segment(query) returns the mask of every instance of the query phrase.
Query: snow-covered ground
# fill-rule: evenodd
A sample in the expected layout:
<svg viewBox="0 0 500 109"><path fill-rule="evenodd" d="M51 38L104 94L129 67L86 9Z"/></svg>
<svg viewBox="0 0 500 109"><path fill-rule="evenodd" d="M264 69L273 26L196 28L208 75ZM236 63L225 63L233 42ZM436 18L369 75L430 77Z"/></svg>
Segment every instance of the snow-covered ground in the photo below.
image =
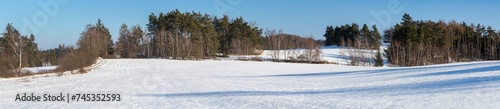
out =
<svg viewBox="0 0 500 109"><path fill-rule="evenodd" d="M21 71L26 72L28 71L32 73L37 73L51 71L56 69L58 67L56 66L47 66L43 67L32 67L22 68Z"/></svg>
<svg viewBox="0 0 500 109"><path fill-rule="evenodd" d="M351 55L350 56L350 51L354 51L354 49L348 49L347 47L335 46L325 46L321 47L321 60L339 64L342 65L348 65ZM273 50L263 50L263 52L259 55L236 55L230 56L230 58L225 59L228 60L234 60L240 58L246 59L251 58L259 58L268 60L272 59L272 54L274 54L278 53L280 54L275 56L280 59L283 60L287 60L291 57L296 58L303 54L304 54L305 49L293 49L289 50L282 50L278 52L274 53L276 52ZM376 50L362 49L356 49L359 50L354 52L358 52L362 54L371 60L373 60L373 58L371 58L376 56ZM380 48L381 53L385 52L383 50L387 48L389 44L385 43L380 47ZM384 59L384 65L388 65L387 61L388 60Z"/></svg>
<svg viewBox="0 0 500 109"><path fill-rule="evenodd" d="M309 64L258 62L224 61L188 61L157 59L101 59L97 68L85 74L57 76L38 76L18 78L0 78L0 108L6 109L17 108L167 108L286 108L405 108L413 109L418 108L432 109L451 108L484 108L491 109L500 107L500 61L459 63L418 67L384 67L380 68L347 66L328 64ZM44 94L53 94L66 93L110 94L114 93L121 94L121 101L107 102L84 102L80 101L60 102L39 101L35 102L23 102L15 101L16 95L25 93Z"/></svg>

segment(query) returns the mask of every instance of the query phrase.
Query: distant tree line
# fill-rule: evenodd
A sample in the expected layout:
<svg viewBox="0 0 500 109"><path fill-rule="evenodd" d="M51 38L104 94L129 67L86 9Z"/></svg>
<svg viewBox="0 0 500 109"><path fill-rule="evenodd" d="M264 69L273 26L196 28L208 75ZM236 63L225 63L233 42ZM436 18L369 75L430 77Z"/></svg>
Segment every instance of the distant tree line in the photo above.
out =
<svg viewBox="0 0 500 109"><path fill-rule="evenodd" d="M229 55L251 55L260 54L263 49L270 49L277 50L272 46L278 46L279 50L299 48L306 48L307 50L302 53L298 60L312 62L319 59L319 46L318 42L311 38L305 38L290 34L279 34L262 36L263 30L257 27L256 22L247 22L241 17L231 19L226 15L220 18L197 12L180 12L178 9L167 13L159 13L158 16L152 13L147 17L149 22L144 29L138 25L130 27L125 24L121 25L118 41L114 42L108 29L99 18L96 24L89 24L81 34L75 46L60 45L56 48L43 50L39 50L35 41L34 35L26 36L21 36L19 32L9 23L4 34L0 39L0 77L8 77L23 76L20 70L22 67L57 66L59 67L55 70L59 72L78 70L81 74L86 71L84 67L92 65L98 57L107 58L157 58L180 59L193 59L212 58L217 56L226 57ZM274 45L276 39L284 39L279 41L279 45Z"/></svg>
<svg viewBox="0 0 500 109"><path fill-rule="evenodd" d="M379 50L380 44L381 46L382 37L378 31L376 25L373 25L371 30L365 23L360 30L358 24L352 23L353 24L348 24L340 26L332 27L334 26L327 26L324 37L326 38L324 45L329 46L334 45L338 46L342 46L347 49L341 49L340 54L347 56L345 60L349 65L358 66L383 66L383 59ZM377 51L376 56L375 54L373 50ZM366 48L368 50L362 50Z"/></svg>
<svg viewBox="0 0 500 109"><path fill-rule="evenodd" d="M179 10L175 10L167 13L161 13L157 16L153 13L149 15L149 22L147 25L148 34L139 33L140 27L136 27L130 29L124 24L120 30L120 36L118 44L118 48L128 46L134 46L131 48L141 48L145 51L140 51L132 49L120 49L122 57L131 58L139 57L150 58L161 58L184 59L194 59L209 58L215 56L227 56L230 54L252 54L254 50L260 48L262 30L256 27L255 23L251 23L244 21L242 17L230 20L229 16L224 16L221 18L213 17L208 15L195 12L179 12ZM133 50L135 55L127 55L129 51L127 50Z"/></svg>
<svg viewBox="0 0 500 109"><path fill-rule="evenodd" d="M354 23L350 25L348 24L340 26L341 27L337 26L335 28L332 26L327 26L326 31L324 37L326 38L325 43L326 46L336 45L339 46L346 46L358 48L378 49L380 47L382 38L378 31L378 30L375 25L372 26L372 30L370 30L368 26L365 24L363 26L360 30L359 27L356 23Z"/></svg>
<svg viewBox="0 0 500 109"><path fill-rule="evenodd" d="M75 46L60 45L56 48L44 50L39 50L33 34L26 36L21 35L11 24L7 25L0 38L0 77L13 77L26 75L21 72L21 68L58 65L58 71L67 71L78 70L85 73L84 67L92 65L98 57L109 58L158 58L181 59L195 59L212 58L217 56L262 54L262 49L275 50L269 53L275 61L306 62L313 63L321 60L320 42L328 46L333 45L348 47L347 53L351 56L349 65L356 65L383 66L382 56L385 56L392 65L401 66L413 66L439 64L445 63L490 60L500 60L500 33L489 26L461 23L454 21L446 22L441 20L437 22L428 20L415 21L407 14L403 15L402 22L389 29L383 31L383 40L375 24L370 28L365 24L360 28L356 23L333 27L327 26L324 36L327 40L321 41L315 40L311 37L302 37L297 35L282 33L282 31L270 30L264 31L256 26L255 22L247 22L241 17L231 19L227 16L218 17L196 12L182 12L175 10L167 13L161 13L157 16L152 12L148 17L149 22L144 29L138 25L130 27L125 24L121 25L118 41L114 42L108 29L99 18L96 24L89 24L81 34ZM383 54L378 50L382 41L390 44ZM366 55L366 50L370 51L370 55Z"/></svg>
<svg viewBox="0 0 500 109"><path fill-rule="evenodd" d="M320 49L322 44L317 42L318 41L310 37L302 37L297 35L284 33L280 30L278 31L274 30L267 30L263 33L267 34L264 36L262 45L263 45L265 50L272 50L266 55L270 55L273 61L278 61L278 62L282 61L295 62L316 63L320 63L321 59L321 51Z"/></svg>
<svg viewBox="0 0 500 109"><path fill-rule="evenodd" d="M344 25L339 27L327 26L325 34L325 46L334 45L343 46L351 48L364 49L377 49L380 45L380 41L390 44L383 54L392 65L401 66L414 66L438 64L456 62L480 61L487 60L500 60L500 32L495 30L491 26L486 27L480 24L468 24L464 22L460 23L454 21L446 22L441 20L437 22L428 20L413 20L409 14L403 14L402 22L389 29L383 31L383 41L375 25L370 31L365 24L362 29L358 29L358 25L354 23L350 25ZM376 53L374 66L381 66L382 62L381 53ZM355 55L358 53L352 53Z"/></svg>
<svg viewBox="0 0 500 109"><path fill-rule="evenodd" d="M45 50L41 50L40 57L41 62L42 60L42 66L57 66L58 64L58 59L59 59L66 55L66 54L74 52L75 48L72 46L67 46L63 44L59 44L57 48L54 48Z"/></svg>
<svg viewBox="0 0 500 109"><path fill-rule="evenodd" d="M420 20L416 21L411 18L409 14L403 14L402 22L396 25L392 28L384 32L384 36L390 44L388 48L385 52L387 58L393 65L404 66L415 66L437 64L456 62L479 61L486 60L496 60L500 59L500 43L499 32L495 32L490 26L486 27L480 24L474 25L475 24L458 23L455 21L448 22L440 21L436 22L427 20L427 21Z"/></svg>

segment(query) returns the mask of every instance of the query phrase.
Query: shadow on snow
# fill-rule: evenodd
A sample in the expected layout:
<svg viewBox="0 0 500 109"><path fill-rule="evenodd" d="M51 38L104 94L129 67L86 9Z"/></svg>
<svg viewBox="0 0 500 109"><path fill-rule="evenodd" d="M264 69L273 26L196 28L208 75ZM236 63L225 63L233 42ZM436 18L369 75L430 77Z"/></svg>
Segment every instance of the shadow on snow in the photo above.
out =
<svg viewBox="0 0 500 109"><path fill-rule="evenodd" d="M294 91L224 91L202 92L182 93L160 94L137 94L137 96L150 97L170 97L168 98L177 97L221 97L244 96L279 96L302 95L308 95L331 94L344 94L379 95L408 95L417 94L440 93L444 93L456 91L460 91L476 89L495 87L499 87L499 84L486 84L489 83L496 83L500 82L500 76L492 76L488 77L476 77L457 79L438 81L419 83L406 84L394 85L382 86L366 87L344 88L324 90L316 90Z"/></svg>
<svg viewBox="0 0 500 109"><path fill-rule="evenodd" d="M403 73L419 71L422 72L431 72L436 70L437 69L447 69L459 67L470 66L472 66L494 65L494 66L464 70L451 71L443 72L430 73L426 74L416 75L414 76L424 76L441 75L460 74L469 73L473 73L489 71L493 71L500 70L500 62L483 62L479 63L472 63L462 64L441 66L433 66L411 67L392 68L388 69L370 70L356 71L334 72L309 73L297 74L286 74L274 75L270 75L258 76L261 77L303 77L312 76L310 77L319 76L336 76L357 75L379 75L392 74Z"/></svg>
<svg viewBox="0 0 500 109"><path fill-rule="evenodd" d="M222 91L202 92L182 93L160 94L137 94L137 96L152 97L220 97L243 96L278 96L301 95L335 94L343 94L388 95L408 95L417 94L440 93L445 93L449 92L479 89L500 87L500 76L489 76L487 77L472 77L428 82L404 84L389 85L383 86L362 87L342 88L332 89L314 90L292 91ZM439 72L417 75L412 75L415 77L424 76L447 75L471 73L477 73L491 71L496 71L500 70L500 62L482 62L480 63L471 63L455 65L437 66L417 67L405 68L385 69L377 70L355 71L340 72L318 73L294 74L273 75L259 76L257 77L293 77L316 76L327 76L346 75L369 74L376 74L374 75L397 73L404 73L407 71L421 70L422 72L431 71L438 69L444 69L467 66L481 66L488 65L490 66L461 70Z"/></svg>

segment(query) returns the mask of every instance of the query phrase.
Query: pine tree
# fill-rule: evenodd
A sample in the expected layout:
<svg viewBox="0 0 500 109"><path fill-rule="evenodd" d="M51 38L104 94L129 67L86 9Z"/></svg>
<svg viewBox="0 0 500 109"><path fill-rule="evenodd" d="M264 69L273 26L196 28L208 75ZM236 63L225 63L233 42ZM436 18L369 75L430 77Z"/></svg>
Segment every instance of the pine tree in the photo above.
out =
<svg viewBox="0 0 500 109"><path fill-rule="evenodd" d="M131 49L131 53L132 52L134 56L132 57L136 58L141 55L143 55L140 52L140 39L144 34L143 30L142 29L139 25L135 25L137 26L133 26L131 30L132 37L130 39L131 47L128 49Z"/></svg>
<svg viewBox="0 0 500 109"><path fill-rule="evenodd" d="M152 12L149 16L149 23L147 24L147 28L149 32L148 35L151 36L151 40L150 40L152 44L151 45L152 53L153 57L158 57L160 56L160 52L159 52L162 47L161 46L160 42L162 38L158 36L159 30L159 24L158 17L153 13Z"/></svg>
<svg viewBox="0 0 500 109"><path fill-rule="evenodd" d="M114 54L114 45L113 41L111 37L112 37L110 33L108 28L103 24L101 19L98 19L98 21L96 25L98 32L98 38L99 38L103 41L100 41L102 45L100 46L105 47L100 50L99 56L104 57L108 57L110 55Z"/></svg>
<svg viewBox="0 0 500 109"><path fill-rule="evenodd" d="M217 23L216 28L219 33L220 51L224 54L222 55L227 56L229 55L230 39L229 30L230 28L229 19L227 15L226 15L222 17L224 18L219 19Z"/></svg>
<svg viewBox="0 0 500 109"><path fill-rule="evenodd" d="M335 38L335 31L333 27L334 26L327 26L326 31L324 37L326 38L325 43L326 46L337 45L339 44L336 42L334 36Z"/></svg>
<svg viewBox="0 0 500 109"><path fill-rule="evenodd" d="M202 19L201 23L203 24L202 31L201 29L202 33L204 46L204 55L207 56L211 56L215 55L216 52L217 54L217 50L219 47L218 37L217 32L214 27L213 22L214 21L211 17L206 14L202 17L201 21Z"/></svg>
<svg viewBox="0 0 500 109"><path fill-rule="evenodd" d="M40 60L38 48L37 47L37 43L35 43L35 37L32 33L29 37L29 40L28 38L27 43L25 48L26 52L26 56L28 57L28 66L33 67L34 67L42 66L42 64Z"/></svg>
<svg viewBox="0 0 500 109"><path fill-rule="evenodd" d="M369 44L372 44L374 42L374 38L373 38L369 29L367 25L365 24L364 24L361 30L361 33L360 38L359 38L362 45L362 48L369 48L369 47L371 48Z"/></svg>
<svg viewBox="0 0 500 109"><path fill-rule="evenodd" d="M371 33L375 41L372 43L372 46L375 47L371 49L378 49L381 45L382 38L375 24L374 26L373 24L372 29L373 29L372 33Z"/></svg>
<svg viewBox="0 0 500 109"><path fill-rule="evenodd" d="M119 54L121 58L132 58L132 54L130 48L131 50L130 46L131 42L129 42L131 37L132 37L131 32L126 24L122 24L122 25L119 31L119 36L117 46L117 50L118 56Z"/></svg>
<svg viewBox="0 0 500 109"><path fill-rule="evenodd" d="M381 54L380 50L377 50L377 53L375 57L375 65L373 66L380 67L384 65L383 60L382 54Z"/></svg>

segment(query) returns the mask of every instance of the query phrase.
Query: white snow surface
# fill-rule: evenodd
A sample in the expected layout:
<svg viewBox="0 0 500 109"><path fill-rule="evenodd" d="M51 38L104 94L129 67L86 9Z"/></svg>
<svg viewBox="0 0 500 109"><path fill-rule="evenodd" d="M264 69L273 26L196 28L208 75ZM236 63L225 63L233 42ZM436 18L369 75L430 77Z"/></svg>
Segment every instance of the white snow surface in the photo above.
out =
<svg viewBox="0 0 500 109"><path fill-rule="evenodd" d="M105 59L99 61L96 69L84 74L56 76L51 75L16 78L0 78L0 108L4 109L21 108L113 108L204 108L227 108L232 109L249 108L357 108L402 108L413 109L418 108L431 109L454 108L480 108L491 109L500 107L500 61L459 63L417 67L361 67L326 64L309 64L258 62L226 61L189 61L158 59ZM109 94L116 93L121 94L121 101L107 102L86 102L80 101L60 102L38 101L25 102L15 101L16 94L24 93L34 93L35 95L67 93L74 94Z"/></svg>
<svg viewBox="0 0 500 109"><path fill-rule="evenodd" d="M334 63L341 65L348 65L351 57L349 53L349 49L347 47L335 46L324 46L320 48L321 52L321 60ZM225 60L234 60L239 58L246 59L256 58L260 58L268 60L272 59L272 54L276 51L274 50L263 50L263 52L259 55L232 55L228 58ZM291 58L289 57L295 57L295 58L303 54L304 54L305 49L292 49L290 50L281 50L277 53L279 53L276 58L278 58L282 60L287 60ZM361 53L371 60L373 60L376 55L376 50L362 49L358 49L360 53ZM383 43L379 50L380 50L382 54L386 48L387 50L387 48L389 44L385 43ZM387 59L384 58L384 63L385 67L387 67L389 63L387 63Z"/></svg>
<svg viewBox="0 0 500 109"><path fill-rule="evenodd" d="M25 72L30 71L32 73L37 73L49 71L55 70L57 67L58 66L46 66L42 67L32 67L22 68L21 71Z"/></svg>

